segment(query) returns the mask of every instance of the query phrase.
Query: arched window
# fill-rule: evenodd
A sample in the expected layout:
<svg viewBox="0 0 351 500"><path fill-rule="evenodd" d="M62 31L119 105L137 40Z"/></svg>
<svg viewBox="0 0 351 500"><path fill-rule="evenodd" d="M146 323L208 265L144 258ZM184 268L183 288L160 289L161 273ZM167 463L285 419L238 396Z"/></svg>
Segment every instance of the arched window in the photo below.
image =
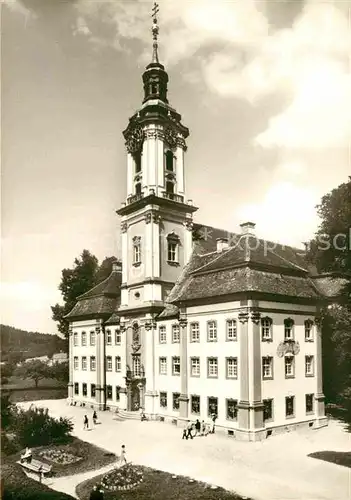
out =
<svg viewBox="0 0 351 500"><path fill-rule="evenodd" d="M139 265L141 262L141 238L137 236L136 235L133 239L133 265Z"/></svg>
<svg viewBox="0 0 351 500"><path fill-rule="evenodd" d="M171 181L167 180L166 183L166 192L169 194L174 194L174 183Z"/></svg>
<svg viewBox="0 0 351 500"><path fill-rule="evenodd" d="M173 232L174 233L170 233L167 237L167 259L168 263L178 263L179 261L179 245L180 241L178 235L177 235Z"/></svg>
<svg viewBox="0 0 351 500"><path fill-rule="evenodd" d="M166 169L169 171L174 171L174 156L172 151L168 150L165 155L166 157Z"/></svg>
<svg viewBox="0 0 351 500"><path fill-rule="evenodd" d="M149 90L151 95L153 95L158 94L159 90L159 84L155 82L151 82L150 85Z"/></svg>
<svg viewBox="0 0 351 500"><path fill-rule="evenodd" d="M141 154L139 151L137 154L136 152L134 156L135 166L135 173L137 173L141 171Z"/></svg>
<svg viewBox="0 0 351 500"><path fill-rule="evenodd" d="M139 182L135 184L135 194L137 194L137 195L142 193L141 188L141 183Z"/></svg>

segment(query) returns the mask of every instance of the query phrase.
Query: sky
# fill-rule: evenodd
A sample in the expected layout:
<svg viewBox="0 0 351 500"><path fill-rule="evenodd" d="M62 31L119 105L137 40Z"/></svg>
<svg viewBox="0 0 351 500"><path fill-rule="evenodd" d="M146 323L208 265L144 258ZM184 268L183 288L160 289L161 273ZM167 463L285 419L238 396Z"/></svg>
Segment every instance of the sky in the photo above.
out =
<svg viewBox="0 0 351 500"><path fill-rule="evenodd" d="M318 225L315 207L323 195L347 180L351 163L351 1L285 1L159 0L159 56L169 75L169 101L181 114L190 132L185 163L187 196L199 207L195 221L234 231L246 220L254 220L258 236L297 246L311 238ZM112 1L4 0L1 11L2 37L2 185L1 322L25 329L53 333L57 330L49 307L61 300L58 288L62 269L73 265L74 260L86 247L101 260L106 256L121 255L118 217L114 212L126 198L126 153L122 132L143 98L141 74L151 58L151 1Z"/></svg>

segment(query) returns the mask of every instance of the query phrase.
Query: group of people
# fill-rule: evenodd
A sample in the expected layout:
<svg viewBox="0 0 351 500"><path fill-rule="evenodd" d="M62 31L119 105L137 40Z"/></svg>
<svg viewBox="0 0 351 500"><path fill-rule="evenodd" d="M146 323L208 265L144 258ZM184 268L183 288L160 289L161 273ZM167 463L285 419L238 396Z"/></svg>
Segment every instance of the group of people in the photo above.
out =
<svg viewBox="0 0 351 500"><path fill-rule="evenodd" d="M84 416L83 425L83 430L89 430L89 420L87 415ZM95 410L94 410L92 418L94 425L98 424L97 423L97 414Z"/></svg>
<svg viewBox="0 0 351 500"><path fill-rule="evenodd" d="M189 438L194 439L192 438L198 435L201 436L206 436L211 433L214 434L215 432L215 423L217 418L217 414L212 414L211 419L211 424L207 424L203 419L201 423L198 418L195 423L189 420L186 426L183 430L182 439L188 440ZM191 432L195 431L194 436Z"/></svg>

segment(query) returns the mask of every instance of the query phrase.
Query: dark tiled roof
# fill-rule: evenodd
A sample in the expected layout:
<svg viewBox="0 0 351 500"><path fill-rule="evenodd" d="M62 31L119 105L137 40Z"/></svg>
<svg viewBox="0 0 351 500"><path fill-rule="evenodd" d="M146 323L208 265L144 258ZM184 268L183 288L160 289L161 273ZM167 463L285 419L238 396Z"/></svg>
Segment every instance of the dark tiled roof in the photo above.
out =
<svg viewBox="0 0 351 500"><path fill-rule="evenodd" d="M309 298L317 298L318 294L308 278L297 276L281 275L283 274L252 269L247 266L238 268L214 271L210 273L202 274L192 274L185 276L183 280L177 283L169 300L173 302L215 297L243 292L259 292L290 297Z"/></svg>
<svg viewBox="0 0 351 500"><path fill-rule="evenodd" d="M108 324L112 325L116 325L120 323L120 313L118 311L114 311L111 316L105 323L106 325Z"/></svg>
<svg viewBox="0 0 351 500"><path fill-rule="evenodd" d="M105 318L110 316L116 309L120 302L120 289L122 278L121 272L113 270L109 277L84 294L79 297L77 303L66 317L68 320L76 320L93 317L100 317Z"/></svg>
<svg viewBox="0 0 351 500"><path fill-rule="evenodd" d="M329 275L330 276L324 275L313 277L312 281L315 286L320 293L325 296L330 298L337 297L341 295L345 286L349 283L348 279L340 277L336 277Z"/></svg>
<svg viewBox="0 0 351 500"><path fill-rule="evenodd" d="M157 320L159 320L171 318L178 317L179 310L178 307L172 304L166 303L165 306L164 310L157 316Z"/></svg>

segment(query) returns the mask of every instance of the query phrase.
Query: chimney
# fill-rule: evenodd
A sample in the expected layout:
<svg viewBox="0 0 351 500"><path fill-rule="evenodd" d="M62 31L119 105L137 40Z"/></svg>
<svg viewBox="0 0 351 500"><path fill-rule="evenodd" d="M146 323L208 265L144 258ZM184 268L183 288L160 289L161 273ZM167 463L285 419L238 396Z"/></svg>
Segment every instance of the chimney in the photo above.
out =
<svg viewBox="0 0 351 500"><path fill-rule="evenodd" d="M240 225L242 232L242 234L253 235L255 234L255 228L256 224L248 221L241 224Z"/></svg>
<svg viewBox="0 0 351 500"><path fill-rule="evenodd" d="M228 240L228 238L224 238L225 237L221 238L217 238L216 240L217 244L217 252L221 252L229 247Z"/></svg>
<svg viewBox="0 0 351 500"><path fill-rule="evenodd" d="M112 264L112 271L115 272L122 272L122 264L121 262L116 260Z"/></svg>

